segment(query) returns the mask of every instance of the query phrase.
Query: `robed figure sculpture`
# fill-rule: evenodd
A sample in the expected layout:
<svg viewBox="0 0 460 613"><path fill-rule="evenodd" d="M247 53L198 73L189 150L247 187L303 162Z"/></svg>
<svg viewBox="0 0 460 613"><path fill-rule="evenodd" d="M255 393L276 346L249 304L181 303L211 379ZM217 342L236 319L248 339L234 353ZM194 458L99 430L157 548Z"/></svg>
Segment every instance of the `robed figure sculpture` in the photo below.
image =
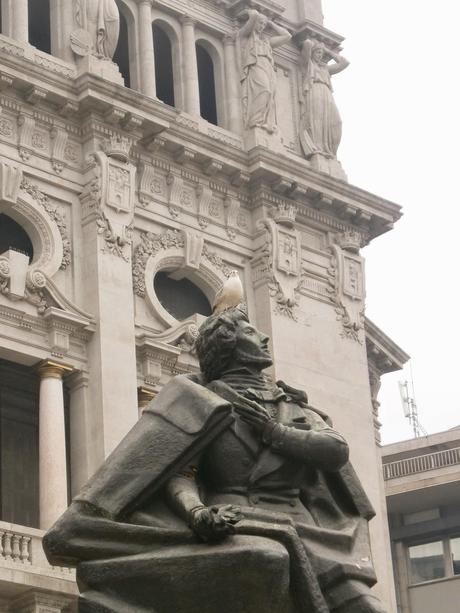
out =
<svg viewBox="0 0 460 613"><path fill-rule="evenodd" d="M310 406L306 394L280 382L273 384L262 373L271 363L267 337L251 325L243 305L212 314L202 325L196 347L202 373L173 378L147 408L136 425L78 495L63 516L44 537L44 547L51 565L76 565L80 592L79 613L385 613L370 588L376 581L372 564L367 525L374 512L348 460L348 445L324 413Z"/></svg>
<svg viewBox="0 0 460 613"><path fill-rule="evenodd" d="M71 47L78 56L92 55L104 60L111 60L115 53L119 37L120 27L120 16L118 7L115 0L75 0L75 22L80 28L71 34Z"/></svg>

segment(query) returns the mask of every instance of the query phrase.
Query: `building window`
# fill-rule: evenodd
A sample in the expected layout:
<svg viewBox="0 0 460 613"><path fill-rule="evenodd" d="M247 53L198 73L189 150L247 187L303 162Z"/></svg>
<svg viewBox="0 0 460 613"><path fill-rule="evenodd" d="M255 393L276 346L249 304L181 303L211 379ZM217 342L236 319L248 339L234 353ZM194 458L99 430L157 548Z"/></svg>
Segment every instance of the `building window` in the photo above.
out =
<svg viewBox="0 0 460 613"><path fill-rule="evenodd" d="M128 22L121 9L120 12L120 33L118 43L113 58L113 62L118 65L121 74L124 80L125 87L131 87L130 63L129 44L129 39Z"/></svg>
<svg viewBox="0 0 460 613"><path fill-rule="evenodd" d="M39 385L38 378L32 369L0 359L0 520L8 522L38 528L39 524L38 424L39 414Z"/></svg>
<svg viewBox="0 0 460 613"><path fill-rule="evenodd" d="M0 255L10 249L16 250L29 256L29 260L32 261L33 257L33 245L28 235L18 223L11 218L4 214L0 214Z"/></svg>
<svg viewBox="0 0 460 613"><path fill-rule="evenodd" d="M450 539L450 548L452 564L453 572L454 575L460 575L460 537Z"/></svg>
<svg viewBox="0 0 460 613"><path fill-rule="evenodd" d="M212 57L204 47L199 42L196 46L199 85L200 105L200 113L203 118L214 125L218 125L216 90L214 63Z"/></svg>
<svg viewBox="0 0 460 613"><path fill-rule="evenodd" d="M182 321L197 313L208 317L212 312L211 306L205 294L200 288L187 278L183 278L179 280L172 279L169 272L161 271L155 275L154 282L154 290L159 301L165 310L178 320Z"/></svg>
<svg viewBox="0 0 460 613"><path fill-rule="evenodd" d="M442 541L435 542L409 547L409 553L411 577L413 583L418 583L443 578L445 575L444 550Z"/></svg>
<svg viewBox="0 0 460 613"><path fill-rule="evenodd" d="M171 40L163 28L156 23L152 25L153 31L155 66L156 92L158 99L171 106L175 106L174 78L173 57Z"/></svg>
<svg viewBox="0 0 460 613"><path fill-rule="evenodd" d="M50 15L50 5L49 0L28 0L29 28L29 41L31 45L46 53L51 54L51 38Z"/></svg>
<svg viewBox="0 0 460 613"><path fill-rule="evenodd" d="M426 543L413 545L408 547L408 556L409 562L411 583L415 584L460 575L460 537L449 537Z"/></svg>

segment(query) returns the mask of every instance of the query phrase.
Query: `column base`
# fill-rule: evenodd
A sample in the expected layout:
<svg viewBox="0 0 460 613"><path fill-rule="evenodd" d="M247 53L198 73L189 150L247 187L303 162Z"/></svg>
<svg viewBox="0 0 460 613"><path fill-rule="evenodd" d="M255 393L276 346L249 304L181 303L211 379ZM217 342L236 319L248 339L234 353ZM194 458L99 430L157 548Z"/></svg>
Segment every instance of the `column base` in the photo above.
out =
<svg viewBox="0 0 460 613"><path fill-rule="evenodd" d="M100 59L89 54L88 56L82 57L77 60L77 72L78 76L87 73L93 74L116 84L124 85L124 80L116 64L111 61Z"/></svg>

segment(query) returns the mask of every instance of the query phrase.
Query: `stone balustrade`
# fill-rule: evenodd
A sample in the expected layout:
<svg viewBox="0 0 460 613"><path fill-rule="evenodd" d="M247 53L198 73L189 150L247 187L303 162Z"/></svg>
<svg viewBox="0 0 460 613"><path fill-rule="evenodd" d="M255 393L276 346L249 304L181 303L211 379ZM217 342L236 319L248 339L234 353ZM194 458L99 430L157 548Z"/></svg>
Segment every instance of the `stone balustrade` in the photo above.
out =
<svg viewBox="0 0 460 613"><path fill-rule="evenodd" d="M450 449L423 455L388 463L383 465L383 474L386 481L411 475L439 469L451 466L460 465L460 447Z"/></svg>
<svg viewBox="0 0 460 613"><path fill-rule="evenodd" d="M42 539L44 531L32 528L25 527L0 521L0 576L1 574L1 567L13 565L17 568L23 567L26 570L40 569L48 572L55 577L59 575L68 580L73 578L74 574L74 570L67 568L50 566L46 559L45 555L42 548Z"/></svg>

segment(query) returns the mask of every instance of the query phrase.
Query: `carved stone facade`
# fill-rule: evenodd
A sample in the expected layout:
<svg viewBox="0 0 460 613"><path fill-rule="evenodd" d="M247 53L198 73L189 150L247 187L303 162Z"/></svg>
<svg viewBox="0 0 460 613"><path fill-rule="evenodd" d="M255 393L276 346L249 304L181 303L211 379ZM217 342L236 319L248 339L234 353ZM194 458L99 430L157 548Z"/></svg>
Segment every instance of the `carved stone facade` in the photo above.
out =
<svg viewBox="0 0 460 613"><path fill-rule="evenodd" d="M172 288L190 288L209 306L233 269L242 279L251 319L270 336L275 363L270 375L307 391L312 403L325 408L349 440L353 461L379 515L371 525L380 596L393 613L393 589L384 529L385 513L374 428L378 426L378 377L403 363L404 357L388 339L383 340L364 316L365 274L360 248L391 228L401 215L400 206L348 184L336 161L321 165L303 152L299 136L302 123L302 45L306 39L322 42L331 57L340 52L343 39L323 26L320 0L169 1L131 0L51 3L51 54L28 43L27 0L6 1L0 38L0 224L4 215L26 232L33 247L33 259L7 243L0 254L0 359L34 368L40 364L43 389L51 388L61 397L61 432L65 432L63 415L68 410L68 454L63 441L48 440L41 446L39 462L45 481L47 467L68 461L73 496L137 420L139 411L172 375L197 370L194 342L203 314L175 311L168 301ZM48 610L64 611L77 592L71 572L46 566L40 547L41 527L0 523L0 584L10 580L15 585L0 596L9 612L45 609L39 598L49 598ZM257 12L267 29L262 45L271 58L262 70L270 83L264 109L249 109L257 97L252 75L241 85L241 70L253 71L253 47L242 50L240 33L247 22L247 8ZM166 51L153 42L152 23L170 39L173 100L164 101L164 83L155 81L155 65ZM209 116L200 94L203 52L213 65L215 118ZM43 393L39 414L41 432L51 432L49 406ZM94 14L104 4L103 27L95 29ZM66 474L61 474L60 493L67 492ZM161 279L166 288L163 295L158 288Z"/></svg>

